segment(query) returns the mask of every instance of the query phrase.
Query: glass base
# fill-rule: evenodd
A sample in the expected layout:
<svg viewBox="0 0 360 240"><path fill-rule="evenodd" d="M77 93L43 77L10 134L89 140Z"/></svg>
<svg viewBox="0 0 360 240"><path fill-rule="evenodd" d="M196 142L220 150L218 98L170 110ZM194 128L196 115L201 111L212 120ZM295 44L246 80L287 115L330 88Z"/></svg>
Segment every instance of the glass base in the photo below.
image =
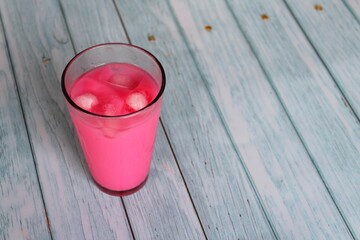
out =
<svg viewBox="0 0 360 240"><path fill-rule="evenodd" d="M108 189L104 187L99 184L92 178L93 181L98 188L103 192L109 195L114 196L122 197L125 196L130 195L136 192L142 188L145 184L147 182L148 176L147 176L144 181L137 186L131 189L122 191L116 191Z"/></svg>

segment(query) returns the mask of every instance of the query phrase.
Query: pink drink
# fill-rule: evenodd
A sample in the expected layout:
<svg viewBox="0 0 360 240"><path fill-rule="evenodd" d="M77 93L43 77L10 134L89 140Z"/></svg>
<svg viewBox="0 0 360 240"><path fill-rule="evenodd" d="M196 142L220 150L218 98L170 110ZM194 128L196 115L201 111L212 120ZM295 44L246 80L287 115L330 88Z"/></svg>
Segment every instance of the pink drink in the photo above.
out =
<svg viewBox="0 0 360 240"><path fill-rule="evenodd" d="M165 87L165 73L160 63L152 54L141 48L133 45L121 43L106 43L93 46L84 50L78 54L67 64L62 75L61 87L90 171L95 183L106 193L123 196L134 192L141 188L146 181L150 166L162 101L162 97Z"/></svg>
<svg viewBox="0 0 360 240"><path fill-rule="evenodd" d="M67 105L93 179L102 190L113 195L127 195L141 188L147 178L150 166L165 84L165 73L159 61L151 54L145 50L133 45L118 43L105 43L88 48L76 55L69 63L64 70L61 84L64 95L67 101Z"/></svg>
<svg viewBox="0 0 360 240"><path fill-rule="evenodd" d="M130 64L122 63L110 63L90 70L79 77L73 84L70 90L70 98L81 108L86 111L103 116L100 120L96 118L83 120L83 116L70 111L76 129L92 176L100 186L113 191L124 191L133 189L146 180L150 166L157 125L160 111L160 107L156 108L148 114L136 116L132 119L123 118L119 119L110 117L129 114L141 110L154 100L158 93L160 88L150 74L140 68Z"/></svg>

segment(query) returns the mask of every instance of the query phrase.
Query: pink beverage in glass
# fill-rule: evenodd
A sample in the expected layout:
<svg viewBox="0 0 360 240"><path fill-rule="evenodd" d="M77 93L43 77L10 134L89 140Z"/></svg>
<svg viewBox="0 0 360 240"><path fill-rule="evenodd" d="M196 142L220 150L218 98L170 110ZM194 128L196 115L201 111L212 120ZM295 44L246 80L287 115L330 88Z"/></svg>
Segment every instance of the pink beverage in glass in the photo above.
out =
<svg viewBox="0 0 360 240"><path fill-rule="evenodd" d="M161 106L162 96L165 85L165 75L160 63L148 52L132 45L111 43L94 46L78 54L65 68L62 79L62 86L70 114L82 147L89 169L94 180L101 189L108 193L115 195L126 195L139 189L146 181L149 171Z"/></svg>

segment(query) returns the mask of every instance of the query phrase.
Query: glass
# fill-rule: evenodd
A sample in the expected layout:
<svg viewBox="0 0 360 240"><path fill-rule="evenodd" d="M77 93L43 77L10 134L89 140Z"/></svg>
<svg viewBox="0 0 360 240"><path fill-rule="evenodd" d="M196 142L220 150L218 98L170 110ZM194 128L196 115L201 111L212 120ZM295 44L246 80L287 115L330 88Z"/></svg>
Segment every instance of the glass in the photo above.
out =
<svg viewBox="0 0 360 240"><path fill-rule="evenodd" d="M162 98L165 87L165 72L159 61L149 52L139 47L133 45L121 43L106 43L91 47L82 51L73 58L64 69L61 82L62 90L66 100L68 109L84 153L92 178L100 189L105 192L112 195L122 196L130 194L140 189L146 182L149 172L156 133L162 102ZM71 89L75 81L82 75L90 70L109 63L126 63L134 65L144 70L151 75L159 87L156 97L144 108L134 112L122 115L114 116L106 116L90 112L81 108L74 103L70 96Z"/></svg>

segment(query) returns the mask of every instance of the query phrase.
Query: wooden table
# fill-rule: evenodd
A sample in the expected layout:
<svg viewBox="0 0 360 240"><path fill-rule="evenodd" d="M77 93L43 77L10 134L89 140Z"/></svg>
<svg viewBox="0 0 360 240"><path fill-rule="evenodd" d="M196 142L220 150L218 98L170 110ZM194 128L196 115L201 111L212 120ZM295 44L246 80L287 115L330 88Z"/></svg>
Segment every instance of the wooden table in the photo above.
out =
<svg viewBox="0 0 360 240"><path fill-rule="evenodd" d="M0 30L0 239L257 239L360 239L360 0L306 0L302 1L294 0L113 0L0 0L1 23ZM143 47L156 55L163 64L167 75L167 84L149 180L138 193L122 198L106 195L93 184L65 104L60 87L60 77L67 62L79 51L96 43L114 42L129 42Z"/></svg>

